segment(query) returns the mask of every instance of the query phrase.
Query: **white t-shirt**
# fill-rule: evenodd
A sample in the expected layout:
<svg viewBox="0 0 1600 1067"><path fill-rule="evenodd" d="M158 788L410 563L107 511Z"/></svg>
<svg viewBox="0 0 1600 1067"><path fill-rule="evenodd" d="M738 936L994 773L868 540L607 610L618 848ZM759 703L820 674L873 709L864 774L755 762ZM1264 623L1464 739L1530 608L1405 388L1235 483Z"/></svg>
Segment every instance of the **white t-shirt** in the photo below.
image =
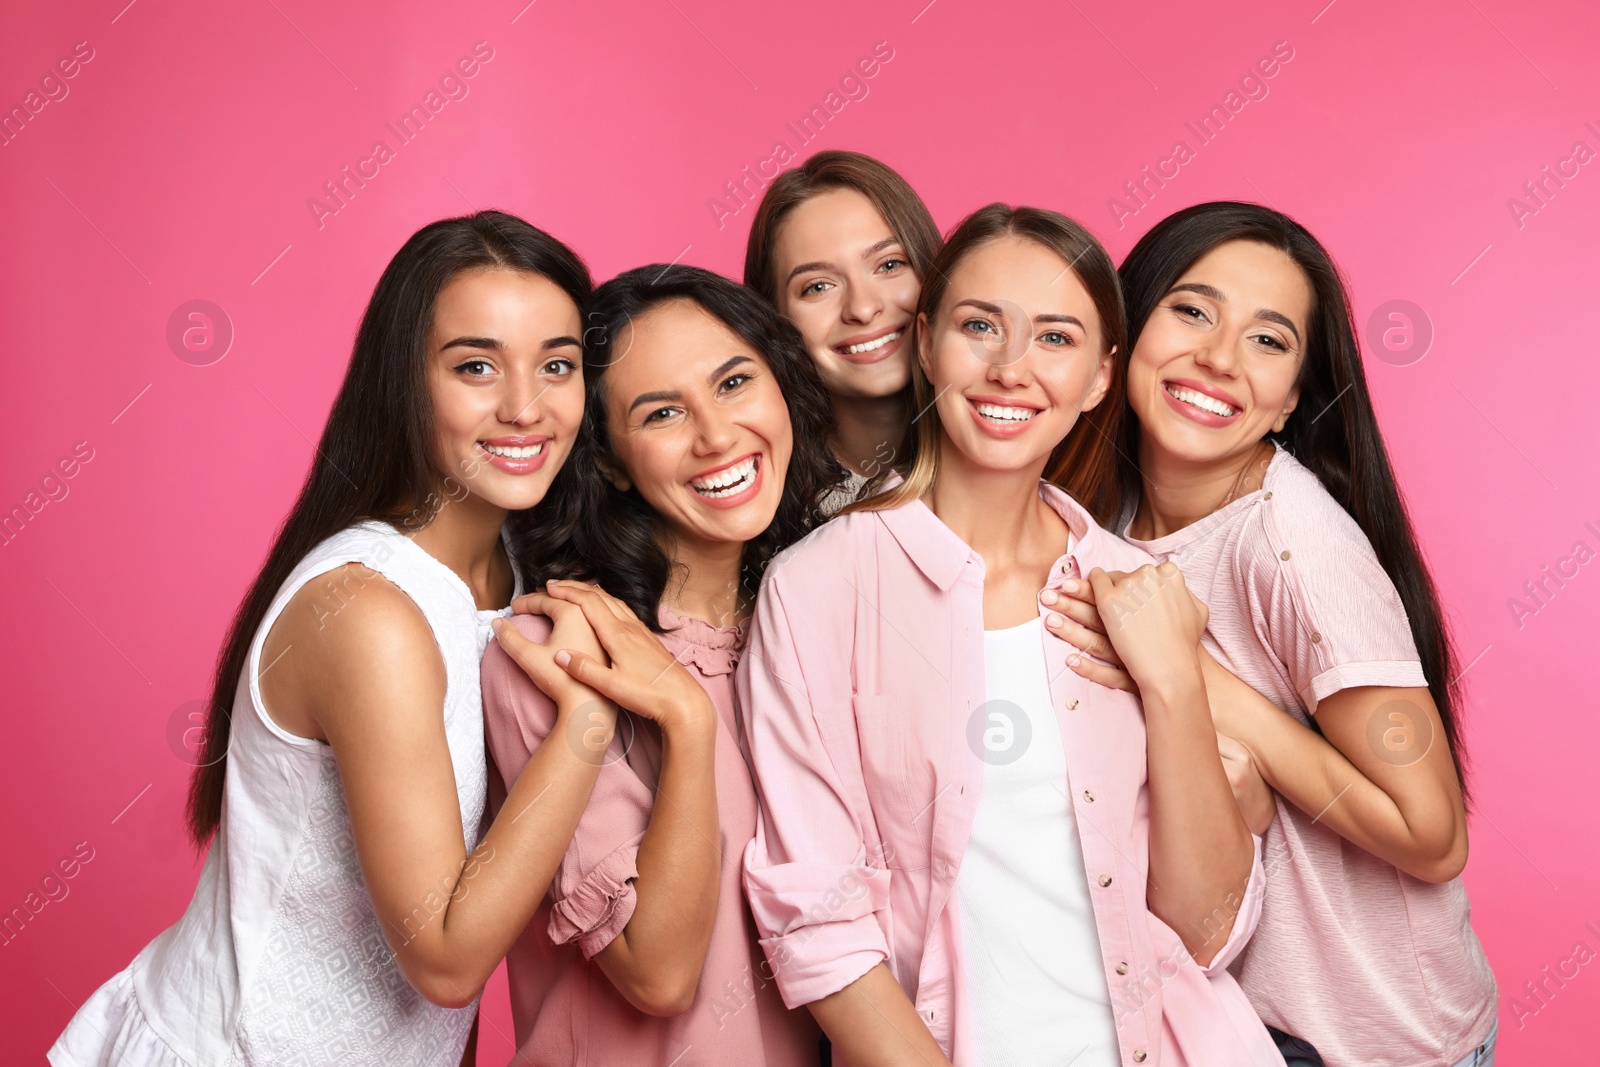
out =
<svg viewBox="0 0 1600 1067"><path fill-rule="evenodd" d="M985 632L984 785L956 888L978 1063L986 1067L1001 1065L1115 1067L1119 1062L1117 1037L1070 792L1061 735L1049 691L1040 617L1019 626Z"/></svg>

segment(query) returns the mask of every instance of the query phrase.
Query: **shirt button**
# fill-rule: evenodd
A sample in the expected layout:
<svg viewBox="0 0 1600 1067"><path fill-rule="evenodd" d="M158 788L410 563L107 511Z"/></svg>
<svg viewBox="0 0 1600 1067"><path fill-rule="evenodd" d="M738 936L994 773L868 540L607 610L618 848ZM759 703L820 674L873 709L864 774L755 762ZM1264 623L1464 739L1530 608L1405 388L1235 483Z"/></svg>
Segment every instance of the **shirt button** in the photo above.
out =
<svg viewBox="0 0 1600 1067"><path fill-rule="evenodd" d="M1291 558L1291 554L1289 550L1285 549L1280 554L1280 559L1286 561Z"/></svg>
<svg viewBox="0 0 1600 1067"><path fill-rule="evenodd" d="M1101 887L1108 887L1113 883L1113 878L1108 874L1103 874L1099 877L1098 882Z"/></svg>
<svg viewBox="0 0 1600 1067"><path fill-rule="evenodd" d="M1116 973L1120 975L1124 975L1128 973L1129 969L1129 965L1125 962L1119 962L1115 968Z"/></svg>
<svg viewBox="0 0 1600 1067"><path fill-rule="evenodd" d="M1268 491L1263 495L1263 500L1271 500L1273 495L1272 491Z"/></svg>
<svg viewBox="0 0 1600 1067"><path fill-rule="evenodd" d="M1133 1051L1132 1057L1135 1062L1144 1062L1147 1057L1146 1049L1138 1048Z"/></svg>
<svg viewBox="0 0 1600 1067"><path fill-rule="evenodd" d="M1085 790L1083 794L1085 801L1091 803L1095 801L1095 794L1090 790Z"/></svg>
<svg viewBox="0 0 1600 1067"><path fill-rule="evenodd" d="M1311 636L1312 643L1319 643L1322 639L1322 635L1318 632L1313 632Z"/></svg>
<svg viewBox="0 0 1600 1067"><path fill-rule="evenodd" d="M1067 706L1067 710L1075 710L1079 703L1078 699L1074 698L1069 702Z"/></svg>

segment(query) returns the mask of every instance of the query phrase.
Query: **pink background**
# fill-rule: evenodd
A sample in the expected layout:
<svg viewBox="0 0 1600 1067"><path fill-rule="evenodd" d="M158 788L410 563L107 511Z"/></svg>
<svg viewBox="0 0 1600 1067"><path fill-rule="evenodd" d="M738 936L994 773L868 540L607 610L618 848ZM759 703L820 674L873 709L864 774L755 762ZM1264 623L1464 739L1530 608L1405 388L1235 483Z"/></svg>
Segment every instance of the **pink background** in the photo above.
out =
<svg viewBox="0 0 1600 1067"><path fill-rule="evenodd" d="M1466 881L1500 986L1505 1064L1591 1060L1600 963L1567 962L1579 941L1600 952L1595 620L1600 591L1600 482L1594 458L1594 266L1600 223L1600 164L1573 161L1575 141L1600 151L1600 15L1581 2L1299 0L1188 5L897 0L872 7L835 0L777 8L703 0L402 5L99 0L11 8L0 44L0 106L18 106L81 40L94 54L0 151L0 292L4 292L1 511L49 499L0 550L7 740L0 752L0 809L6 813L0 913L19 906L81 841L94 855L0 952L1 1059L34 1063L82 1000L182 911L199 865L182 834L184 705L202 697L223 629L295 493L337 385L362 305L386 260L421 223L491 205L519 213L575 245L601 279L643 262L679 259L738 275L752 208L707 206L747 165L754 174L782 140L800 158L824 146L863 149L901 169L945 226L994 198L1058 208L1094 227L1118 259L1160 215L1214 197L1262 200L1301 219L1332 248L1350 277L1361 322L1388 300L1409 300L1432 325L1431 349L1367 353L1381 420L1461 643L1478 802ZM232 323L232 347L178 358L166 335L170 315L195 298L215 302ZM409 144L386 129L481 40L494 54ZM1294 54L1206 145L1188 128L1282 40ZM881 41L893 54L807 145L788 128ZM307 203L382 138L395 153L322 225ZM1108 201L1183 139L1195 154L1122 225ZM502 977L487 994L481 1061L501 1064L513 1051ZM1507 205L1546 166L1569 175L1536 213ZM1509 602L1548 565L1566 582L1517 617ZM46 479L81 441L93 455L69 480Z"/></svg>

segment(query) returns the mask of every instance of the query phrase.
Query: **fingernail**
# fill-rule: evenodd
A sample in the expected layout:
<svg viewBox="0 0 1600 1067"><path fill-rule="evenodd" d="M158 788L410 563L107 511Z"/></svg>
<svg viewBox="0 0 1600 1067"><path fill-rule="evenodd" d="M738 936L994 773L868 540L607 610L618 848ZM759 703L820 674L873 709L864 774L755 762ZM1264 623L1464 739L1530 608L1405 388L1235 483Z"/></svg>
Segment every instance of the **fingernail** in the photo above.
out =
<svg viewBox="0 0 1600 1067"><path fill-rule="evenodd" d="M1062 584L1062 588L1068 592L1076 592L1078 589L1078 581L1075 579L1065 579Z"/></svg>
<svg viewBox="0 0 1600 1067"><path fill-rule="evenodd" d="M1047 625L1054 627L1060 627L1064 621L1063 617L1059 614L1051 612L1047 617Z"/></svg>
<svg viewBox="0 0 1600 1067"><path fill-rule="evenodd" d="M560 650L555 654L554 659L557 664L563 668L567 667L571 660L571 653L566 650Z"/></svg>
<svg viewBox="0 0 1600 1067"><path fill-rule="evenodd" d="M1056 603L1058 599L1058 595L1053 590L1045 589L1041 595L1042 602L1048 605L1052 605Z"/></svg>
<svg viewBox="0 0 1600 1067"><path fill-rule="evenodd" d="M497 616L492 618L490 622L491 628L494 633L498 634L504 624L504 618Z"/></svg>
<svg viewBox="0 0 1600 1067"><path fill-rule="evenodd" d="M557 579L549 579L545 584L546 589L552 589L556 584Z"/></svg>
<svg viewBox="0 0 1600 1067"><path fill-rule="evenodd" d="M1070 655L1067 659L1068 665L1076 669L1079 666L1080 658L1077 654Z"/></svg>

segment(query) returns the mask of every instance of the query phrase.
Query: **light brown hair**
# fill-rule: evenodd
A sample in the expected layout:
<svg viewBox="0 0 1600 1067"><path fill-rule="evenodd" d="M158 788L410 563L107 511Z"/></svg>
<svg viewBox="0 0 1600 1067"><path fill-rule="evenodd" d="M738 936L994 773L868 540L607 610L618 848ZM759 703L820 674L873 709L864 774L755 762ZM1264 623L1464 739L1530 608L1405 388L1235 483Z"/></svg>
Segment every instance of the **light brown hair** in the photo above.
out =
<svg viewBox="0 0 1600 1067"><path fill-rule="evenodd" d="M753 221L748 240L743 283L776 305L779 287L774 253L783 223L793 209L818 194L840 188L855 190L871 202L902 246L914 272L925 283L941 243L940 233L925 204L902 176L887 165L865 154L831 149L811 155L801 166L784 172L767 188Z"/></svg>

